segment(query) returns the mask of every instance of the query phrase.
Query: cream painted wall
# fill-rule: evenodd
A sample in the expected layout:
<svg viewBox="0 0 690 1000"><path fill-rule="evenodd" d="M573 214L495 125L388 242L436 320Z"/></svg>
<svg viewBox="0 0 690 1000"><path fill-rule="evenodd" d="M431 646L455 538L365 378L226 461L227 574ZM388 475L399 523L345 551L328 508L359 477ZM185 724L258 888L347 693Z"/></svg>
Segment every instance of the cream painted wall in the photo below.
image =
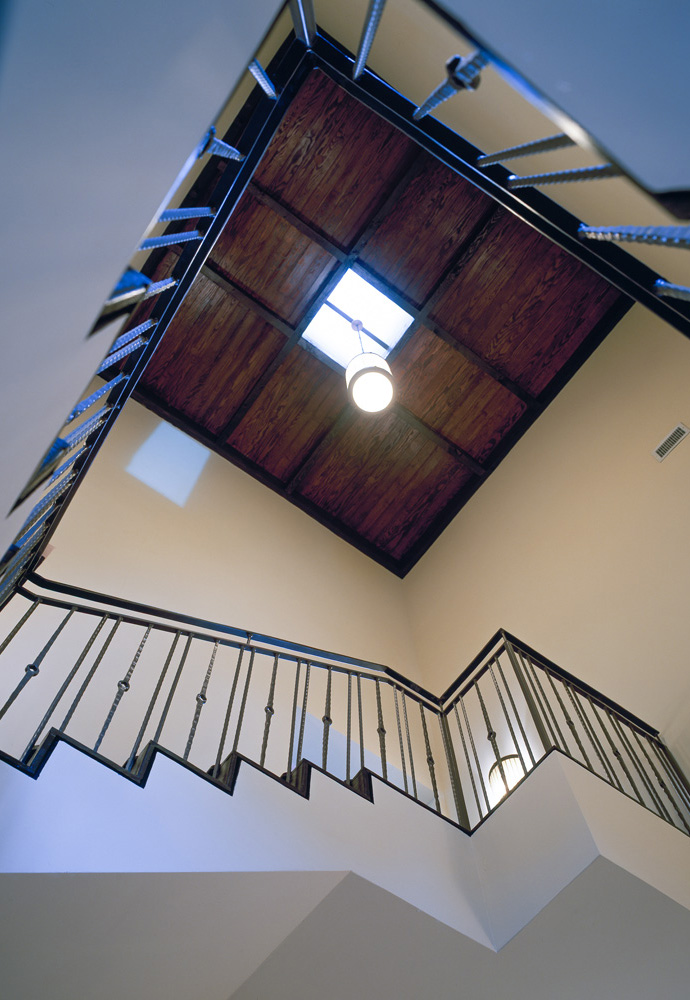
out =
<svg viewBox="0 0 690 1000"><path fill-rule="evenodd" d="M688 497L690 493L690 445L686 440L660 464L650 453L679 421L690 425L690 343L639 307L635 307L526 435L403 582L424 681L433 691L444 688L498 627L505 628L660 729L686 763L690 763L690 674L688 670L688 592L690 584L690 532L688 528Z"/></svg>
<svg viewBox="0 0 690 1000"><path fill-rule="evenodd" d="M129 402L53 537L54 548L41 570L52 578L346 654L392 665L414 679L418 673L403 601L403 582L220 457L212 453L185 507L179 507L124 471L134 453L160 421L140 405Z"/></svg>

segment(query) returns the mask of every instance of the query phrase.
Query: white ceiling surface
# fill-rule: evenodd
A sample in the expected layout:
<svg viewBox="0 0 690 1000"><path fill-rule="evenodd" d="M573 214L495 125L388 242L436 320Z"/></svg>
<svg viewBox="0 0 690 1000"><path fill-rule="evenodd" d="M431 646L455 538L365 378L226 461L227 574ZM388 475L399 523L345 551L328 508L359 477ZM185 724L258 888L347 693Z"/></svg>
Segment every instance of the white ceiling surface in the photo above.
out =
<svg viewBox="0 0 690 1000"><path fill-rule="evenodd" d="M679 124L687 120L687 96L690 79L687 58L687 39L690 28L690 9L684 0L668 0L661 5L645 0L607 0L581 0L577 4L547 3L542 0L523 0L515 17L516 5L508 0L482 0L481 4L460 0L441 0L440 6L459 19L467 29L582 126L647 187L655 191L690 190L690 132ZM627 110L632 98L634 102L635 128L631 128Z"/></svg>
<svg viewBox="0 0 690 1000"><path fill-rule="evenodd" d="M465 938L406 903L350 873L232 996L232 1000L351 1000L356 997L381 1000L418 1000L427 996L439 1000L617 1000L687 1000L690 971L690 913L601 857L573 881L528 925L497 954Z"/></svg>
<svg viewBox="0 0 690 1000"><path fill-rule="evenodd" d="M4 551L19 527L21 514L5 521L6 514L109 346L113 333L105 330L89 340L85 338L104 301L122 273L140 237L186 161L235 86L281 4L279 0L199 0L193 5L177 0L124 0L117 4L25 0L8 5L0 54L0 120L2 185L5 192L0 260L2 329L0 362L0 424L3 428L0 491L0 550Z"/></svg>
<svg viewBox="0 0 690 1000"><path fill-rule="evenodd" d="M124 1000L129 997L155 1000L225 1000L342 879L345 873L224 873L197 873L1 875L0 879L0 994L6 1000L37 1000L40 996L58 1000Z"/></svg>

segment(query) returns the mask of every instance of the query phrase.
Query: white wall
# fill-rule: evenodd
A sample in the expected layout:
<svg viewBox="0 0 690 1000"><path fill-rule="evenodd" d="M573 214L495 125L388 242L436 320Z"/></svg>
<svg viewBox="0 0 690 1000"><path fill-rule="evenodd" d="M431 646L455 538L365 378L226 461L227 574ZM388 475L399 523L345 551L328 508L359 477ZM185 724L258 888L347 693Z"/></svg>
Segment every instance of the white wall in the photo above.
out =
<svg viewBox="0 0 690 1000"><path fill-rule="evenodd" d="M0 57L0 131L2 151L3 237L0 249L2 332L0 339L0 424L3 428L0 491L0 551L4 551L21 524L21 512L6 521L6 515L108 347L112 332L85 338L104 301L119 278L143 232L184 164L244 71L280 4L279 0L201 0L193 5L159 0L122 0L116 5L75 0L59 4L24 0L7 5Z"/></svg>
<svg viewBox="0 0 690 1000"><path fill-rule="evenodd" d="M690 583L690 535L687 522L687 499L690 494L690 444L685 440L660 464L650 453L679 421L690 426L690 343L639 307L635 307L534 425L403 582L425 683L434 690L445 688L497 627L504 627L571 672L595 686L666 734L679 754L690 752L690 680L687 670L687 596Z"/></svg>
<svg viewBox="0 0 690 1000"><path fill-rule="evenodd" d="M212 453L186 505L181 508L124 471L134 453L161 421L139 404L129 402L53 537L54 549L41 571L52 578L286 639L395 666L408 676L417 677L417 667L403 601L403 582L219 456Z"/></svg>

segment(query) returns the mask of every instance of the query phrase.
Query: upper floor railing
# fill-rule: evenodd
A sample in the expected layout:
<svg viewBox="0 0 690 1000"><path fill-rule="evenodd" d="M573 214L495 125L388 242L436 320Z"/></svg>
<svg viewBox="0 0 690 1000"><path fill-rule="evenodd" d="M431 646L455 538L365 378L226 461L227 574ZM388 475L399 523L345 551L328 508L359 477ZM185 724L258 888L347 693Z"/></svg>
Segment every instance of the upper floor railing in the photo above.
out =
<svg viewBox="0 0 690 1000"><path fill-rule="evenodd" d="M502 630L498 632L441 699L384 666L55 583L34 575L0 611L0 757L36 777L59 738L66 739L132 779L144 781L157 748L197 771L204 778L231 792L240 760L246 760L306 795L311 765L361 794L370 795L372 774L468 832L476 828L549 752L557 749L684 832L690 834L690 788L656 731Z"/></svg>

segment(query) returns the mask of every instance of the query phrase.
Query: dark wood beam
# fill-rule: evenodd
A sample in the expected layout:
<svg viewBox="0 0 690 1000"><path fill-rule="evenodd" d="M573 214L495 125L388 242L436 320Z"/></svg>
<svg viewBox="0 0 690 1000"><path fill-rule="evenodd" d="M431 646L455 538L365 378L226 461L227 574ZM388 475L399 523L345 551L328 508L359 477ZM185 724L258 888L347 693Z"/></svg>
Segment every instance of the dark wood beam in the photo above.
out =
<svg viewBox="0 0 690 1000"><path fill-rule="evenodd" d="M296 328L287 323L279 316L237 285L220 271L217 265L210 258L201 269L202 275L254 313L267 323L271 325L288 339L292 337Z"/></svg>
<svg viewBox="0 0 690 1000"><path fill-rule="evenodd" d="M340 262L345 262L348 258L348 253L342 249L318 229L304 221L290 209L267 191L252 182L248 187L250 195L257 201L278 215L300 232Z"/></svg>
<svg viewBox="0 0 690 1000"><path fill-rule="evenodd" d="M399 403L394 403L392 409L397 416L449 455L457 462L467 468L476 476L483 477L486 472L485 468L468 453L414 415L411 411Z"/></svg>

